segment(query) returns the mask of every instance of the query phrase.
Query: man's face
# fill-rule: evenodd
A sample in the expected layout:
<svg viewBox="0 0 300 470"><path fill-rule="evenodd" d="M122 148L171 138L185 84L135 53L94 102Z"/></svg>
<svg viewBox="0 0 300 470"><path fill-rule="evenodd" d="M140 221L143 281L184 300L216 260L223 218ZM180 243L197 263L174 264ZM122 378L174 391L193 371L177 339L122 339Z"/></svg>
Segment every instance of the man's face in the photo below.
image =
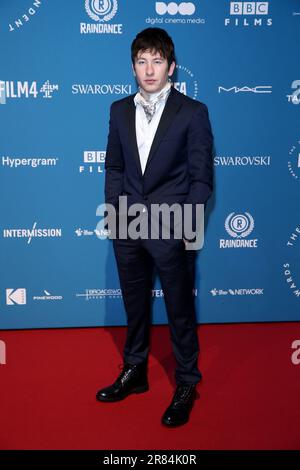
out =
<svg viewBox="0 0 300 470"><path fill-rule="evenodd" d="M135 60L133 70L136 75L137 80L139 85L145 92L149 93L153 93L158 92L166 85L169 76L172 76L175 66L175 62L172 63L169 69L167 59L163 58L159 52L150 52L150 49L145 51L139 51Z"/></svg>

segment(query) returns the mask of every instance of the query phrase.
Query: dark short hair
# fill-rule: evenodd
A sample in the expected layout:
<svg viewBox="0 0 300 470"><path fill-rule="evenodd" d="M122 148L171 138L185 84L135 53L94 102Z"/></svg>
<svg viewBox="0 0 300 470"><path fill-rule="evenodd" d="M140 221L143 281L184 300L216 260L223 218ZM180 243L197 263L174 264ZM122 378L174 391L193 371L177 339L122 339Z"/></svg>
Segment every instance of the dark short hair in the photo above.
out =
<svg viewBox="0 0 300 470"><path fill-rule="evenodd" d="M140 51L145 52L143 51L149 50L152 52L158 52L167 60L169 68L175 58L175 51L174 44L171 37L169 35L164 29L154 27L145 29L139 33L133 41L131 45L131 56L132 62L134 65L135 59Z"/></svg>

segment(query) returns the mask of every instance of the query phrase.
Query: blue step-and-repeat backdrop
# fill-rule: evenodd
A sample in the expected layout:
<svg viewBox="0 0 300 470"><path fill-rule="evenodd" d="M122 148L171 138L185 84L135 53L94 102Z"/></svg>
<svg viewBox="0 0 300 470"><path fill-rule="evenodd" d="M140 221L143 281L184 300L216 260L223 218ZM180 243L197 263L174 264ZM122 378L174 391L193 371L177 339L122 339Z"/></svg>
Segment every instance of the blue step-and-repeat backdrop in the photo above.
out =
<svg viewBox="0 0 300 470"><path fill-rule="evenodd" d="M151 0L0 0L0 133L1 203L0 234L1 248L0 329L85 326L124 325L126 321L111 240L98 237L96 208L104 201L104 170L109 110L112 102L135 92L137 88L131 69L130 45L137 32L149 26L166 28L176 45L177 63L174 85L180 91L207 104L215 138L215 190L206 210L205 243L197 258L197 277L194 291L199 323L210 323L300 320L300 125L300 69L299 64L300 24L300 0L271 0L267 2L232 2L228 0L159 1ZM153 291L153 324L167 323L162 290L157 278Z"/></svg>

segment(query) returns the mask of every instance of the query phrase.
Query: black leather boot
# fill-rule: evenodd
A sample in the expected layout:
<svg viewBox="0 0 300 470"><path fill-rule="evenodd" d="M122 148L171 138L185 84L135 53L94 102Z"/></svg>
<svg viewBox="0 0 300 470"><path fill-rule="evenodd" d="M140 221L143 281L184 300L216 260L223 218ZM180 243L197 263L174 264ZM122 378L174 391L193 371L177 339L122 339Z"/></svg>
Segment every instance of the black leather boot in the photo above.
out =
<svg viewBox="0 0 300 470"><path fill-rule="evenodd" d="M177 386L171 403L163 415L161 421L165 425L171 427L179 426L184 424L188 422L190 413L196 396L196 384L178 384Z"/></svg>
<svg viewBox="0 0 300 470"><path fill-rule="evenodd" d="M148 391L149 387L147 376L147 361L140 364L133 365L125 362L122 366L122 371L116 380L113 384L98 391L95 398L99 401L108 402L112 402L121 400L125 398L129 395L133 393L142 393Z"/></svg>

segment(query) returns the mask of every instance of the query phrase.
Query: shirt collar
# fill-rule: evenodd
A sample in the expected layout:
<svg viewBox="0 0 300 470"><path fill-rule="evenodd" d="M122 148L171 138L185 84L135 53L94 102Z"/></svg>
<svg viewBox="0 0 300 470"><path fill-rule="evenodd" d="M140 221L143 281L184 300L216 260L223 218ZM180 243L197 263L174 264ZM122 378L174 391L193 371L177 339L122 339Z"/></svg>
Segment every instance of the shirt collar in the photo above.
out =
<svg viewBox="0 0 300 470"><path fill-rule="evenodd" d="M155 101L158 96L163 92L167 91L172 85L170 81L168 81L164 87L159 91L154 93L147 93L139 87L139 92L145 100L150 102ZM137 105L135 97L134 100Z"/></svg>

